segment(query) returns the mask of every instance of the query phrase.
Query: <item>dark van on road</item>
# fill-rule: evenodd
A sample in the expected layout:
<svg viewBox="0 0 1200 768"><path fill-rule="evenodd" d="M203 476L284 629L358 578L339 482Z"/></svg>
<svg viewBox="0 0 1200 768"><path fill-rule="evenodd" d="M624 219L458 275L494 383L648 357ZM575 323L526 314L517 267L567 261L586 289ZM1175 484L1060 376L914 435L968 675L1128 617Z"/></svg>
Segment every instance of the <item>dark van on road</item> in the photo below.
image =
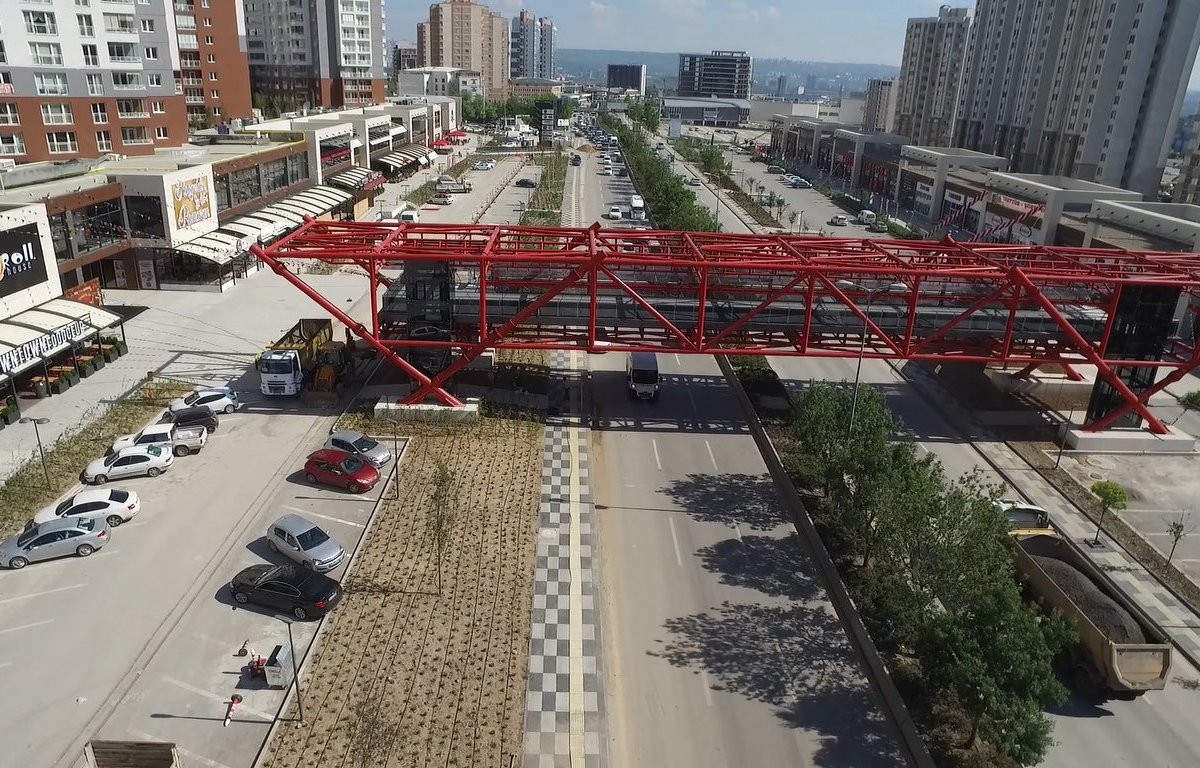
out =
<svg viewBox="0 0 1200 768"><path fill-rule="evenodd" d="M216 431L219 425L219 419L208 406L197 406L166 413L159 423L169 422L181 427L204 426L209 434Z"/></svg>

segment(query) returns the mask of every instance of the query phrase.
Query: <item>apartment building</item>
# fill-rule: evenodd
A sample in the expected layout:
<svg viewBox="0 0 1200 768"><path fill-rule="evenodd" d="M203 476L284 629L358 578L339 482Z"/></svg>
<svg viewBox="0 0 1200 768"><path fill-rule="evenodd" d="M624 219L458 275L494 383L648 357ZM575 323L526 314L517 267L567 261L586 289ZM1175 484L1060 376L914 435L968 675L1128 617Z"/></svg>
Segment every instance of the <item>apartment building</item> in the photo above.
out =
<svg viewBox="0 0 1200 768"><path fill-rule="evenodd" d="M900 71L896 86L895 132L908 138L916 146L949 146L954 134L954 120L960 82L970 35L971 19L969 9L943 6L936 17L913 18L908 20Z"/></svg>
<svg viewBox="0 0 1200 768"><path fill-rule="evenodd" d="M363 106L382 102L386 96L386 81L389 62L385 54L382 0L244 0L245 19L251 86L259 105L269 113L311 108L333 108Z"/></svg>
<svg viewBox="0 0 1200 768"><path fill-rule="evenodd" d="M889 79L869 79L868 83L862 121L863 131L870 133L892 133L895 125L897 93L896 81Z"/></svg>
<svg viewBox="0 0 1200 768"><path fill-rule="evenodd" d="M610 89L632 90L642 95L646 94L646 64L608 64L606 74L606 86Z"/></svg>
<svg viewBox="0 0 1200 768"><path fill-rule="evenodd" d="M480 73L448 67L418 67L404 70L397 74L397 94L402 95L416 95L458 97L469 95L480 97L483 95Z"/></svg>
<svg viewBox="0 0 1200 768"><path fill-rule="evenodd" d="M399 72L419 66L418 50L416 44L410 43L400 43L394 45L392 49L391 72L391 76L395 77Z"/></svg>
<svg viewBox="0 0 1200 768"><path fill-rule="evenodd" d="M536 14L522 9L517 16L512 19L510 37L510 78L538 77L538 23Z"/></svg>
<svg viewBox="0 0 1200 768"><path fill-rule="evenodd" d="M21 163L94 157L107 153L135 155L152 154L157 146L174 146L186 141L188 128L184 99L174 76L179 64L173 37L171 8L161 0L147 6L133 1L96 3L95 8L86 0L53 0L37 4L23 3L0 7L0 52L0 157Z"/></svg>
<svg viewBox="0 0 1200 768"><path fill-rule="evenodd" d="M556 28L550 18L540 18L538 22L538 28L537 67L534 76L549 79L554 77L556 38Z"/></svg>
<svg viewBox="0 0 1200 768"><path fill-rule="evenodd" d="M189 121L195 126L252 116L252 104L245 34L245 20L242 0L176 0L173 4L175 33L180 59L178 67Z"/></svg>
<svg viewBox="0 0 1200 768"><path fill-rule="evenodd" d="M422 67L449 67L479 72L485 98L500 100L506 97L511 55L509 23L503 16L471 0L445 0L430 6L428 23L418 24L417 37Z"/></svg>
<svg viewBox="0 0 1200 768"><path fill-rule="evenodd" d="M1175 0L1136 0L1094 3L1016 3L1003 0L978 0L957 109L954 137L957 146L1007 157L1015 172L1061 175L1126 189L1156 198L1181 105L1200 44L1200 3Z"/></svg>
<svg viewBox="0 0 1200 768"><path fill-rule="evenodd" d="M752 57L744 51L724 51L716 50L709 54L679 54L678 97L711 97L715 98L749 100L752 78Z"/></svg>

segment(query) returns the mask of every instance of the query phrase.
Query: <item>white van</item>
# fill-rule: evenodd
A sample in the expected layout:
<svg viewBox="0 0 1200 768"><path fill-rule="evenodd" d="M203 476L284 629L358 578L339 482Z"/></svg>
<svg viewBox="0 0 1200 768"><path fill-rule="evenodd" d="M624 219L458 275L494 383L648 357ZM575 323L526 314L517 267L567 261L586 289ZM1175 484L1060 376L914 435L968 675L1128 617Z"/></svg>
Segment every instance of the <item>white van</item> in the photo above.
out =
<svg viewBox="0 0 1200 768"><path fill-rule="evenodd" d="M876 213L870 210L864 209L858 213L857 220L858 218L859 223L868 225L874 223L877 219Z"/></svg>
<svg viewBox="0 0 1200 768"><path fill-rule="evenodd" d="M398 219L404 223L419 223L420 219L419 210L407 209L400 212Z"/></svg>

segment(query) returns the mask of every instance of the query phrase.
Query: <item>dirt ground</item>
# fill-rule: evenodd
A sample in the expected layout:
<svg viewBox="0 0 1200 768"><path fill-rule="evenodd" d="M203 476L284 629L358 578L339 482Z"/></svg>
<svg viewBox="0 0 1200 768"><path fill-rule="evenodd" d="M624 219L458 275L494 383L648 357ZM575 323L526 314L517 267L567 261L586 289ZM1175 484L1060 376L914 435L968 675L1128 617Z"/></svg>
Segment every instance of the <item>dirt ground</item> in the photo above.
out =
<svg viewBox="0 0 1200 768"><path fill-rule="evenodd" d="M470 427L415 425L401 471L401 499L382 506L345 589L346 597L334 614L304 683L305 723L290 721L280 728L271 747L270 768L502 766L521 752L532 591L532 577L540 483L542 428L538 423L489 419ZM442 594L437 594L435 549L429 528L432 482L438 462L444 462L454 480L452 542L444 551ZM352 747L381 739L391 743L365 758ZM360 726L366 700L368 717L381 723L372 735Z"/></svg>

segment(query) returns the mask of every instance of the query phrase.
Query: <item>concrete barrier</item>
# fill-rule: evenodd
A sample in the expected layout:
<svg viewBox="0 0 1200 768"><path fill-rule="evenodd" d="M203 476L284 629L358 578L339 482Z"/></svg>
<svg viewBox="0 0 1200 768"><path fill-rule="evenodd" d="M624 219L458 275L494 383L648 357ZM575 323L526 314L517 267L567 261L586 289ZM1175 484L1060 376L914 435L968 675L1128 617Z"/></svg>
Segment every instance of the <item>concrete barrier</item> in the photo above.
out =
<svg viewBox="0 0 1200 768"><path fill-rule="evenodd" d="M716 360L747 420L751 434L760 452L795 530L804 542L816 565L830 600L866 668L867 676L873 687L898 744L912 768L937 768L903 700L891 679L888 669L864 626L858 611L810 517L801 497L758 418L751 401L726 357L717 354Z"/></svg>

